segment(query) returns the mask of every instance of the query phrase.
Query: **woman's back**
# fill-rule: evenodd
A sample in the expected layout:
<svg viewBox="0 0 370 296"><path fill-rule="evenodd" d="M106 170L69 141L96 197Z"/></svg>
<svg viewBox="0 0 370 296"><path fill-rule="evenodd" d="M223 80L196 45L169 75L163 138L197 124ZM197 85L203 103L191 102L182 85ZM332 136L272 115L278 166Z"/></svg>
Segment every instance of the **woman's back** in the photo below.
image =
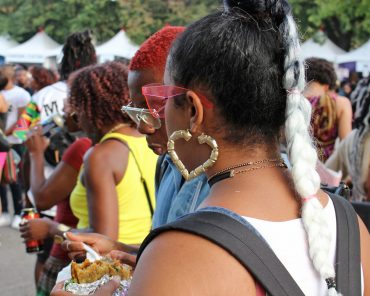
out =
<svg viewBox="0 0 370 296"><path fill-rule="evenodd" d="M151 224L151 216L145 191L141 179L141 175L138 166L139 165L142 172L143 176L147 183L152 203L155 206L154 193L154 179L156 160L157 158L153 152L148 148L144 137L138 137L123 135L119 133L109 133L101 139L101 143L113 139L124 142L122 146L128 145L131 150L128 156L128 163L122 179L116 184L115 189L117 194L118 218L118 240L130 244L139 244L150 230ZM81 177L83 170L81 169L79 180L71 196L71 204L73 212L79 219L78 228L87 228L91 226L89 220L87 191L85 186L81 181ZM134 154L138 162L137 166L134 156Z"/></svg>

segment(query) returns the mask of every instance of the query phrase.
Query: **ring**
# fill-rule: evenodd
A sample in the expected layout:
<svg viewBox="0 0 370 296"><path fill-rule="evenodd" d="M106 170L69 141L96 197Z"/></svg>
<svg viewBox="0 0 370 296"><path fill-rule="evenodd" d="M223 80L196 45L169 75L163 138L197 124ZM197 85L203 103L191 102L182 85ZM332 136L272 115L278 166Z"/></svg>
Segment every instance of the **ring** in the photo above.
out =
<svg viewBox="0 0 370 296"><path fill-rule="evenodd" d="M67 251L69 251L69 245L70 243L67 239L66 246Z"/></svg>

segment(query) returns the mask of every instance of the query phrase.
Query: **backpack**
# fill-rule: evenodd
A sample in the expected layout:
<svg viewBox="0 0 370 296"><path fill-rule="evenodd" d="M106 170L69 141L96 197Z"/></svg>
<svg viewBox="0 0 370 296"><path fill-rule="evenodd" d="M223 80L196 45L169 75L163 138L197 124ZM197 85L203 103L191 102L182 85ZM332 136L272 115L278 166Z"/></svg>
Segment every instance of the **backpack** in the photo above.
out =
<svg viewBox="0 0 370 296"><path fill-rule="evenodd" d="M137 262L145 248L155 237L164 232L175 230L194 234L209 240L226 250L244 266L263 287L268 295L275 296L304 296L302 291L272 250L255 228L244 219L234 213L230 214L222 210L218 211L214 208L209 209L205 208L191 214L186 215L171 223L153 230L149 234L142 244L138 253ZM356 214L350 203L343 198L329 192L335 208L337 224L337 235L336 276L337 288L343 296L361 296L360 238L359 228Z"/></svg>
<svg viewBox="0 0 370 296"><path fill-rule="evenodd" d="M55 133L48 135L50 142L49 146L45 149L44 155L45 159L51 166L56 167L61 160L64 152L76 139L76 137L71 134L64 128L59 131Z"/></svg>

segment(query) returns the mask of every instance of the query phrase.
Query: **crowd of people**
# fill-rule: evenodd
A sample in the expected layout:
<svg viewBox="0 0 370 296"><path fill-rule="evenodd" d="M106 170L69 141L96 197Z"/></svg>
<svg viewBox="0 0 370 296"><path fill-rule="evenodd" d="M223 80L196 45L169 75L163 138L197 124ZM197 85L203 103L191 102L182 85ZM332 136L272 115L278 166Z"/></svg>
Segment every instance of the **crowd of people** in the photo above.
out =
<svg viewBox="0 0 370 296"><path fill-rule="evenodd" d="M224 246L193 231L175 228L189 220L196 226L198 213L218 213L238 221L271 249L301 295L357 295L347 292L345 282L349 279L362 295L370 295L370 243L369 232L360 217L351 222L358 236L358 264L356 272L338 276L342 261L338 253L337 237L343 237L338 225L338 200L351 213L350 201L370 203L370 78L339 82L333 64L323 59L311 58L301 62L299 38L289 3L285 1L245 1L224 0L224 10L210 14L186 27L165 26L147 39L128 63L117 61L98 64L90 31L76 32L66 38L59 74L40 66L1 65L0 72L1 151L7 152L2 172L0 225L19 228L22 239L43 241L43 252L37 254L34 276L38 295L73 295L63 290L63 282L57 282L58 275L72 260L83 261L86 255L85 243L102 255L117 259L135 268L128 295L274 295L264 280L243 264L237 254L225 252ZM340 181L351 189L349 201L320 189L324 185L338 186ZM41 218L21 222L20 211L31 206L41 213ZM93 295L112 295L118 284L114 279ZM57 115L63 116L64 127L56 126L51 133L43 122L50 122ZM325 184L323 171L327 174L341 173L338 183ZM12 194L14 217L10 217L7 197L8 185ZM18 131L25 131L27 135L24 140Z"/></svg>

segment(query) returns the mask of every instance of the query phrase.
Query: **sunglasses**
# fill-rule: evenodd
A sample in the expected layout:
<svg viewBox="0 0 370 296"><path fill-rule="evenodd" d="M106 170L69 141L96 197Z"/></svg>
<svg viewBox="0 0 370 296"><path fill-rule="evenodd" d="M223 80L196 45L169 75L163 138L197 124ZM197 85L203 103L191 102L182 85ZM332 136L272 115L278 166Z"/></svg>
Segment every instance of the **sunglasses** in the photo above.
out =
<svg viewBox="0 0 370 296"><path fill-rule="evenodd" d="M159 129L161 126L161 121L159 118L153 117L153 116L149 109L132 107L132 103L131 101L128 105L124 106L122 106L121 110L127 114L135 123L138 127L141 121L145 123L145 124L154 128L155 129Z"/></svg>
<svg viewBox="0 0 370 296"><path fill-rule="evenodd" d="M149 84L142 87L142 93L146 99L147 105L151 114L156 118L165 118L165 109L166 101L170 98L172 98L180 95L184 95L191 90L176 86L159 84L158 82L153 84ZM213 108L213 104L204 96L198 93L197 93L204 107L208 109Z"/></svg>

